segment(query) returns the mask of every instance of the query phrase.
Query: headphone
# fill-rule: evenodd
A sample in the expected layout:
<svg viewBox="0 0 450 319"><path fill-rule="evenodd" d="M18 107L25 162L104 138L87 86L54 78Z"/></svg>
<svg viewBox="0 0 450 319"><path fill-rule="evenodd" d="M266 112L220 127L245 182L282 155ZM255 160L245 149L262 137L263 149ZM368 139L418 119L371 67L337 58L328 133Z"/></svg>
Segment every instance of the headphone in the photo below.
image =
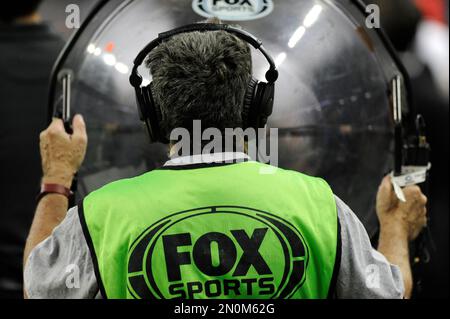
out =
<svg viewBox="0 0 450 319"><path fill-rule="evenodd" d="M275 63L271 57L263 47L261 41L248 32L225 24L195 23L178 28L159 34L157 38L148 44L138 55L134 61L134 65L129 79L130 83L135 89L137 106L140 118L146 125L151 142L155 142L170 143L162 130L160 124L162 117L161 107L155 102L152 92L152 83L146 86L140 87L143 81L142 77L138 72L138 68L143 62L148 54L154 49L166 40L176 35L191 32L224 31L234 35L246 42L262 53L268 61L270 67L265 76L267 82L262 82L252 77L246 91L242 113L243 129L252 128L256 129L265 127L269 116L272 114L274 101L275 83L278 78L278 72Z"/></svg>

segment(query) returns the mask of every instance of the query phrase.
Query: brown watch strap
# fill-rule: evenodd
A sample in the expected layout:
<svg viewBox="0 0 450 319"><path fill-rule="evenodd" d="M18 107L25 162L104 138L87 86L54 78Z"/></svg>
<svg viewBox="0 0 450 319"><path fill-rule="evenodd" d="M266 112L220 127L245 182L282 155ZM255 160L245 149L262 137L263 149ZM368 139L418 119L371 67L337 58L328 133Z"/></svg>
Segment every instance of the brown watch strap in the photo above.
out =
<svg viewBox="0 0 450 319"><path fill-rule="evenodd" d="M68 198L69 199L73 194L71 190L62 185L58 184L42 184L41 187L41 191L37 199L38 203L45 195L50 194L59 194L64 196Z"/></svg>

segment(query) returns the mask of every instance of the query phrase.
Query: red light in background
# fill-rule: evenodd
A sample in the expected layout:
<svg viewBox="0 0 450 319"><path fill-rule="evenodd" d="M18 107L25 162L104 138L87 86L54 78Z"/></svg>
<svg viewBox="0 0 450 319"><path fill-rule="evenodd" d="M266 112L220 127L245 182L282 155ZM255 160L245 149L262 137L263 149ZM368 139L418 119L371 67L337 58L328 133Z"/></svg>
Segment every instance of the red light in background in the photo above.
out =
<svg viewBox="0 0 450 319"><path fill-rule="evenodd" d="M115 47L115 43L113 42L108 42L105 47L105 51L111 53L113 52L111 51L113 51Z"/></svg>
<svg viewBox="0 0 450 319"><path fill-rule="evenodd" d="M444 0L415 0L415 2L417 6L421 11L424 14L425 18L430 19L441 22L445 24L447 24L446 17L445 13L446 7Z"/></svg>

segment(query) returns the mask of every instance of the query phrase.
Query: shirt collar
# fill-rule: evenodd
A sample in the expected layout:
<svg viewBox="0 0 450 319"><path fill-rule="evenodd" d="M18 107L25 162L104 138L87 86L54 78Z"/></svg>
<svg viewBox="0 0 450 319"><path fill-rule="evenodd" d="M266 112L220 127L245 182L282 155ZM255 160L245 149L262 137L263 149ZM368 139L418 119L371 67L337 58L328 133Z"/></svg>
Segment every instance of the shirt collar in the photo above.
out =
<svg viewBox="0 0 450 319"><path fill-rule="evenodd" d="M233 163L238 162L249 161L250 157L246 154L241 152L220 152L222 153L205 154L201 154L189 156L185 156L173 158L165 163L163 167L167 167L183 165L206 164L215 163L229 163L227 162Z"/></svg>

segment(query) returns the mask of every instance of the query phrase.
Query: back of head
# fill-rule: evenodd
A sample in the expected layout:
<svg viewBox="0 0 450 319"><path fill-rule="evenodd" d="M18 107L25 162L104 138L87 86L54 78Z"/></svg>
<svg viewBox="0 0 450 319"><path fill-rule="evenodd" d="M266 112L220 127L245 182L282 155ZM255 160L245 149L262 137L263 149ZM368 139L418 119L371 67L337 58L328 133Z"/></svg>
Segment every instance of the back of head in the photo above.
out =
<svg viewBox="0 0 450 319"><path fill-rule="evenodd" d="M16 19L28 16L36 12L37 9L41 2L41 0L18 0L14 1L8 1L8 4L4 6L0 12L0 23L13 23Z"/></svg>
<svg viewBox="0 0 450 319"><path fill-rule="evenodd" d="M193 120L201 120L203 128L215 127L222 131L226 128L242 127L242 111L245 93L251 77L252 69L251 50L247 44L232 34L222 31L210 31L208 32L193 32L177 35L164 42L151 52L147 58L146 63L153 77L153 86L152 90L155 101L161 108L162 118L161 128L168 136L173 129L181 127L191 130Z"/></svg>

